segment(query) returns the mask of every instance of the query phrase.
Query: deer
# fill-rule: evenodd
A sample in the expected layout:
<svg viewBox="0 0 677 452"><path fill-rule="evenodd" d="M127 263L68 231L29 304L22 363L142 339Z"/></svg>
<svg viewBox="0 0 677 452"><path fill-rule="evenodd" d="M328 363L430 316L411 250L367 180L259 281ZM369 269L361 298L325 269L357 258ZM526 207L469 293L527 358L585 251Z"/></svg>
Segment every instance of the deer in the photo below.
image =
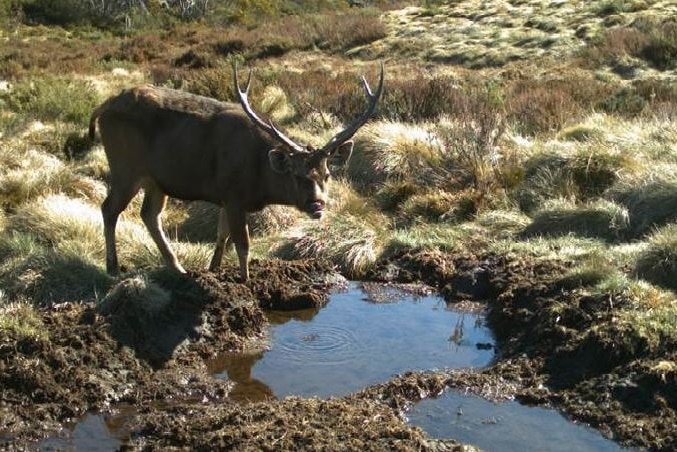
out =
<svg viewBox="0 0 677 452"><path fill-rule="evenodd" d="M214 203L220 207L214 252L208 270L215 272L220 268L224 252L234 245L238 259L241 281L249 280L249 250L250 242L247 215L272 204L290 205L318 220L323 217L328 199L329 167L346 167L353 150L352 137L373 115L384 88L384 69L381 63L378 85L374 93L365 77L361 78L367 101L364 111L320 148L295 142L276 127L272 120L263 120L250 105L249 94L252 78L251 69L244 90L240 85L237 63L233 63L234 89L238 102L224 102L174 89L147 85L124 89L101 104L90 116L89 137L94 140L97 125L109 166L108 193L101 206L105 244L107 274L114 276L120 273L116 245L116 226L119 216L139 191L143 189L141 217L166 266L179 273L186 273L168 242L161 225L161 214L169 197L188 201L199 200Z"/></svg>

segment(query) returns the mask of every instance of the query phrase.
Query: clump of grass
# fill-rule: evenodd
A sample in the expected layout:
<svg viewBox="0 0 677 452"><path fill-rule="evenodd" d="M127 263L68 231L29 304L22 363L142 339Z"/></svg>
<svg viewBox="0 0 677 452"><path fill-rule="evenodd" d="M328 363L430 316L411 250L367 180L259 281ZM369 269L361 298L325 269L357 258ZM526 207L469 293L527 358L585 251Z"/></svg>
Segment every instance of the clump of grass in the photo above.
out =
<svg viewBox="0 0 677 452"><path fill-rule="evenodd" d="M438 222L444 220L445 216L449 216L456 207L458 199L456 195L438 190L419 193L412 195L400 206L399 213L407 222L417 221L430 222Z"/></svg>
<svg viewBox="0 0 677 452"><path fill-rule="evenodd" d="M398 229L390 233L385 244L383 255L385 256L398 254L405 251L428 250L437 250L447 252L458 251L462 249L469 243L469 239L475 233L452 225L443 223L437 224L416 224L409 227Z"/></svg>
<svg viewBox="0 0 677 452"><path fill-rule="evenodd" d="M646 250L640 253L635 264L635 271L638 276L660 286L670 288L668 289L677 290L677 225L671 224L659 229L649 237L649 244Z"/></svg>
<svg viewBox="0 0 677 452"><path fill-rule="evenodd" d="M419 191L421 188L410 181L404 180L395 180L393 181L387 181L380 185L375 194L375 199L380 209L387 212L394 212L405 202Z"/></svg>
<svg viewBox="0 0 677 452"><path fill-rule="evenodd" d="M301 258L320 258L327 259L339 267L343 273L351 277L358 278L364 275L377 259L383 250L384 243L383 239L385 219L381 219L381 223L369 223L363 218L357 217L344 212L328 214L322 221L308 223L300 236L290 239L287 244L279 248L276 253L279 257L296 259Z"/></svg>
<svg viewBox="0 0 677 452"><path fill-rule="evenodd" d="M85 126L92 112L99 102L99 98L93 86L88 82L70 78L51 76L46 77L20 81L16 84L11 92L3 95L9 108L21 114L28 115L36 119L51 121L64 121L76 123Z"/></svg>
<svg viewBox="0 0 677 452"><path fill-rule="evenodd" d="M23 339L46 339L48 333L37 310L30 304L23 302L17 303L0 303L0 337L9 337L16 341L20 341Z"/></svg>
<svg viewBox="0 0 677 452"><path fill-rule="evenodd" d="M197 242L212 243L216 238L219 214L219 207L212 203L196 201L189 204L186 210L186 217L177 226L177 237L188 242ZM300 215L295 209L287 206L271 205L258 212L248 214L248 221L251 235L262 235L277 232L290 227L296 222Z"/></svg>
<svg viewBox="0 0 677 452"><path fill-rule="evenodd" d="M0 148L0 161L3 165L0 169L0 201L6 206L15 207L44 195L55 193L63 193L100 202L105 195L105 187L99 182L90 178L76 174L59 159L46 153L33 150L22 151L9 146Z"/></svg>
<svg viewBox="0 0 677 452"><path fill-rule="evenodd" d="M596 147L579 149L574 155L550 152L536 154L525 162L524 183L516 188L513 194L521 209L526 212L531 212L543 205L548 199L566 199L570 201L585 201L598 197L617 182L623 173L632 173L637 168L637 161L625 153L611 153L605 147Z"/></svg>
<svg viewBox="0 0 677 452"><path fill-rule="evenodd" d="M600 285L617 276L618 271L615 266L610 260L598 255L593 255L582 262L563 276L559 283L563 288L570 289L585 287L590 288Z"/></svg>
<svg viewBox="0 0 677 452"><path fill-rule="evenodd" d="M104 260L105 244L100 209L81 200L69 198L63 195L51 195L37 200L23 206L20 212L12 217L7 230L33 234L40 243L59 252L71 252L70 256L77 260L86 260L90 265L102 266ZM121 265L136 268L159 266L163 264L156 246L143 226L137 220L133 222L123 216L118 223L117 232L118 253ZM172 245L180 261L188 268L204 268L209 261L212 247L198 244L174 243Z"/></svg>
<svg viewBox="0 0 677 452"><path fill-rule="evenodd" d="M578 190L567 168L568 159L562 154L548 152L544 153L538 153L530 158L525 163L524 183L516 188L513 195L522 211L529 213L539 208L549 199L565 199L572 200L576 199Z"/></svg>
<svg viewBox="0 0 677 452"><path fill-rule="evenodd" d="M627 169L632 169L635 165L634 160L623 154L615 154L594 148L589 150L584 149L578 152L568 163L568 167L574 182L578 188L580 199L589 199L600 195L617 181L620 173Z"/></svg>
<svg viewBox="0 0 677 452"><path fill-rule="evenodd" d="M395 122L376 122L363 127L356 137L355 149L349 163L348 172L350 179L358 185L371 191L377 188L378 184L390 180L409 180L424 179L429 168L437 165L441 158L441 149L443 145L439 138L434 134L422 127Z"/></svg>
<svg viewBox="0 0 677 452"><path fill-rule="evenodd" d="M630 181L613 187L610 194L611 198L626 207L629 213L629 236L635 238L643 236L653 229L677 220L677 182L671 181L649 180L644 182Z"/></svg>
<svg viewBox="0 0 677 452"><path fill-rule="evenodd" d="M598 140L603 138L603 131L595 127L580 124L566 128L560 132L559 137L564 140L571 141L584 142Z"/></svg>
<svg viewBox="0 0 677 452"><path fill-rule="evenodd" d="M110 279L97 264L93 250L89 248L87 243L76 239L60 243L58 248L43 244L33 233L15 230L0 236L0 249L4 259L3 264L0 268L0 280L8 300L15 302L24 301L43 306L58 302L80 302L94 299L100 291L105 291L110 283Z"/></svg>
<svg viewBox="0 0 677 452"><path fill-rule="evenodd" d="M125 279L116 284L97 304L97 308L102 315L114 314L117 310L133 304L135 308L135 312L142 312L147 313L149 317L162 312L169 304L171 300L171 294L154 282L146 275L137 275Z"/></svg>
<svg viewBox="0 0 677 452"><path fill-rule="evenodd" d="M609 241L614 241L623 236L628 224L628 212L620 205L607 201L599 201L594 203L581 206L564 206L544 209L536 213L531 224L526 227L521 233L521 237L542 236L557 236L571 234L583 237L599 238Z"/></svg>
<svg viewBox="0 0 677 452"><path fill-rule="evenodd" d="M521 212L514 210L493 209L479 213L475 220L477 224L486 229L491 237L499 240L504 239L509 239L513 237L530 223L530 218Z"/></svg>

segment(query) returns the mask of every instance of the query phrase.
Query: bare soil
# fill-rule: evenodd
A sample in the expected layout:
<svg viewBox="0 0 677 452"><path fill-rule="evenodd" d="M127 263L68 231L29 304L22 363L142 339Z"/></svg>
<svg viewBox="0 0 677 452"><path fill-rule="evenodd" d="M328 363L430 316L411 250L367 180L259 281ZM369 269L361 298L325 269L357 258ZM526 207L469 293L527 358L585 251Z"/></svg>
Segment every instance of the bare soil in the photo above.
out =
<svg viewBox="0 0 677 452"><path fill-rule="evenodd" d="M131 438L123 448L148 451L170 447L200 449L233 448L240 450L336 449L459 450L462 446L452 441L432 441L420 430L407 424L399 414L415 401L437 395L448 388L458 388L492 398L516 397L523 403L554 406L576 420L587 422L624 444L659 450L677 449L677 372L661 363L677 360L677 346L670 337L653 344L615 320L617 312L630 306L622 297L591 297L562 280L567 263L519 260L502 256L454 256L437 252L403 253L379 264L368 279L393 284L424 283L440 291L449 303L484 302L488 308L488 320L497 335L499 357L494 365L480 371L462 370L405 374L347 397L327 400L291 398L238 405L227 398L232 386L210 376L205 360L221 352L256 348L265 342L267 325L262 309L293 309L324 305L331 290L343 280L330 265L317 260L252 262L252 279L246 284L239 283L237 268L229 267L218 274L202 272L179 276L161 270L150 275L152 281L172 296L161 308L145 306L135 297L118 297L104 306L71 304L41 312L47 335L45 339L20 339L0 336L0 448L21 448L58 430L64 424L90 410L109 410L112 404L132 404L139 411L127 421Z"/></svg>

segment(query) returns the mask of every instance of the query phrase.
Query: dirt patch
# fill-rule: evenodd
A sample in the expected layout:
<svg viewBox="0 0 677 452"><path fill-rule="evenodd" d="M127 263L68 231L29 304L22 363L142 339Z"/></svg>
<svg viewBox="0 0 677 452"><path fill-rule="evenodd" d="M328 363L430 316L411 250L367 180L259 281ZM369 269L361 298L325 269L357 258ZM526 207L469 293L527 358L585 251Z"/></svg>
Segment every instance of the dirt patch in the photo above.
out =
<svg viewBox="0 0 677 452"><path fill-rule="evenodd" d="M229 403L216 406L179 405L163 411L153 410L137 415L131 423L138 426L132 430L134 439L131 444L131 450L178 448L206 450L347 450L458 451L467 450L454 441L437 441L428 439L420 429L409 426L392 410L385 405L371 400L343 399L320 400L313 399L287 398L281 401L241 405Z"/></svg>

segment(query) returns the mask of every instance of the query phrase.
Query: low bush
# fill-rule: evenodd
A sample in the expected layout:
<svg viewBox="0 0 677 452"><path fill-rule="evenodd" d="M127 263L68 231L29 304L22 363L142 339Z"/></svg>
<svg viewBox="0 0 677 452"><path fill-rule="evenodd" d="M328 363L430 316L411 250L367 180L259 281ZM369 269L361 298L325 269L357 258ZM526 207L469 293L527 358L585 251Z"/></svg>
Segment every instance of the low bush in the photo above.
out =
<svg viewBox="0 0 677 452"><path fill-rule="evenodd" d="M584 86L588 92L599 89L598 84L593 82L569 79L570 80L533 80L516 82L509 89L506 101L508 119L514 126L517 132L527 135L535 135L540 133L558 131L568 123L582 118L586 112L591 98L583 99L576 93Z"/></svg>
<svg viewBox="0 0 677 452"><path fill-rule="evenodd" d="M3 97L9 108L19 113L44 121L64 121L76 123L84 127L88 122L91 114L98 104L100 100L93 86L89 82L75 80L71 78L49 76L30 80L24 80L17 83L9 93L5 93Z"/></svg>

